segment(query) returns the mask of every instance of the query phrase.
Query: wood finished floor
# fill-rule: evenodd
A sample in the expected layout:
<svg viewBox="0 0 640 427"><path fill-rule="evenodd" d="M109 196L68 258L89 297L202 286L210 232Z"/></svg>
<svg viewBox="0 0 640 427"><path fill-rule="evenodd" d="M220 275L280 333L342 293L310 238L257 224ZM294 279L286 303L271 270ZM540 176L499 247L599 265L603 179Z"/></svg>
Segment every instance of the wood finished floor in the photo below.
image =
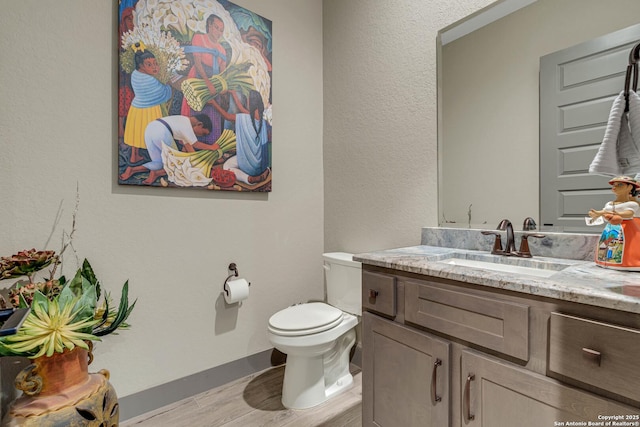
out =
<svg viewBox="0 0 640 427"><path fill-rule="evenodd" d="M121 427L251 427L255 426L300 427L361 427L361 373L359 368L352 365L352 373L354 377L354 386L340 395L316 407L304 410L293 410L284 408L281 403L281 395L284 366L272 368L246 377L154 411L120 423Z"/></svg>

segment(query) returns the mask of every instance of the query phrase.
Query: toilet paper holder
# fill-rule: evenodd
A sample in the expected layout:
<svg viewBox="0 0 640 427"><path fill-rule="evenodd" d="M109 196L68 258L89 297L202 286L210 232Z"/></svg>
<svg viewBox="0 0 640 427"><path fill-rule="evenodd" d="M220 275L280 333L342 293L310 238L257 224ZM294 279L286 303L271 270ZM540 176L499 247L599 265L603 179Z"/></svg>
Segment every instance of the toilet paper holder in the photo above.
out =
<svg viewBox="0 0 640 427"><path fill-rule="evenodd" d="M229 280L233 277L238 277L239 275L236 263L231 262L233 263L229 263L228 270L233 273L231 274L225 279L223 289L224 287L224 291L227 296L229 295L229 290L227 285ZM249 281L248 283L249 287L251 284Z"/></svg>

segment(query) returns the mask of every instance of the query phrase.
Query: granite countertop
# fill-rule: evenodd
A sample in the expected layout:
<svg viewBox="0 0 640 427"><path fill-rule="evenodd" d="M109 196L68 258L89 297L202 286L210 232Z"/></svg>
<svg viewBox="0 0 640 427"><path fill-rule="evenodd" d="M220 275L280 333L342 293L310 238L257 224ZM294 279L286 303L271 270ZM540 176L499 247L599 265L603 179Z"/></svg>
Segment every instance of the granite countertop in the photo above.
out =
<svg viewBox="0 0 640 427"><path fill-rule="evenodd" d="M556 272L550 272L550 277L538 277L531 275L497 271L459 265L451 265L439 261L450 256L454 253L463 258L480 258L490 253L487 249L483 251L472 249L456 247L447 247L423 244L434 240L426 237L423 229L422 245L363 253L354 255L353 259L365 264L436 277L561 300L574 302L640 314L640 272L631 272L608 269L597 266L591 259L576 259L540 256L528 259L510 257L509 262L528 263L549 262L557 267L561 265L567 266ZM566 250L565 242L561 245L557 244L560 240L560 236L551 235L547 237L557 243L555 247L562 247ZM577 244L585 246L585 239ZM592 240L589 236L586 241L590 245ZM581 251L573 250L574 256ZM586 258L588 253L579 257ZM442 243L440 234L438 243ZM547 242L546 247L553 247ZM532 246L532 253L536 253Z"/></svg>

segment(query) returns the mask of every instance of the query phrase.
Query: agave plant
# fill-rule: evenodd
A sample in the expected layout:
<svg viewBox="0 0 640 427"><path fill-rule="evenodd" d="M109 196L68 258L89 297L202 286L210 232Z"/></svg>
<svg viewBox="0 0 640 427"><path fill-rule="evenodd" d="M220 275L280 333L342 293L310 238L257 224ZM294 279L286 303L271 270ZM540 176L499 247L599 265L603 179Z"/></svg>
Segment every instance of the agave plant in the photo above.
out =
<svg viewBox="0 0 640 427"><path fill-rule="evenodd" d="M100 337L112 333L117 329L128 327L125 322L135 305L135 300L130 306L128 300L128 281L123 285L120 302L117 309L111 307L109 303L110 298L107 293L100 304L101 287L89 262L85 259L72 280L67 282L63 276L58 279L61 289L57 294L48 296L38 289L33 290L33 298L29 305L24 293L18 293L20 307L31 307L31 311L16 334L0 338L0 356L26 356L32 358L60 353L78 347L89 349L88 341L100 341Z"/></svg>
<svg viewBox="0 0 640 427"><path fill-rule="evenodd" d="M45 355L52 356L54 352L62 353L66 349L71 350L77 346L88 350L87 340L97 340L96 336L88 332L97 321L92 317L81 316L81 312L89 308L82 303L91 303L91 292L84 293L81 298L73 297L69 288L65 288L59 299L50 300L39 292L35 294L31 312L21 327L17 334L10 336L6 338L0 351L7 351L14 355L26 355L35 358Z"/></svg>

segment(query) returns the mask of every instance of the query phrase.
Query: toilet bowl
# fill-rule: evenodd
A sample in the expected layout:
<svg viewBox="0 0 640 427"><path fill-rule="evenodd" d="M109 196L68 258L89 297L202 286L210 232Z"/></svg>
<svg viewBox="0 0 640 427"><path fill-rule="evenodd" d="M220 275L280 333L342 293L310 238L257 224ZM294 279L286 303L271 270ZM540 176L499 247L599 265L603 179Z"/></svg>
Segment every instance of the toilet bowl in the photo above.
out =
<svg viewBox="0 0 640 427"><path fill-rule="evenodd" d="M353 378L349 370L349 361L351 350L356 340L355 328L358 323L358 317L361 313L361 269L360 264L351 260L352 254L342 253L324 254L327 289L327 302L313 302L294 305L277 312L269 319L268 330L268 338L274 347L287 355L282 394L282 404L288 409L306 409L320 404L351 387L353 383ZM346 307L350 312L343 311Z"/></svg>

